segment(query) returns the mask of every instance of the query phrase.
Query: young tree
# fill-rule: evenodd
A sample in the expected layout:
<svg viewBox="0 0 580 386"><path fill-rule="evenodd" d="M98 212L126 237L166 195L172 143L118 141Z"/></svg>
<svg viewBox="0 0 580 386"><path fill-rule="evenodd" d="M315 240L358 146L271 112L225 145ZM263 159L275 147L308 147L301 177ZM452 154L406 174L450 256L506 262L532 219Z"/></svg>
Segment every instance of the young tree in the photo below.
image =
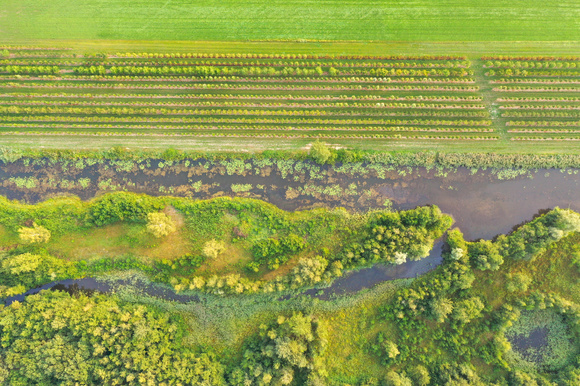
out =
<svg viewBox="0 0 580 386"><path fill-rule="evenodd" d="M382 343L384 351L388 358L392 360L396 358L400 353L396 344L389 340L387 340Z"/></svg>
<svg viewBox="0 0 580 386"><path fill-rule="evenodd" d="M532 280L529 276L523 273L517 273L513 274L508 274L507 277L508 281L507 282L507 290L510 292L525 292L528 288L529 284L531 284Z"/></svg>
<svg viewBox="0 0 580 386"><path fill-rule="evenodd" d="M2 267L5 271L9 271L12 275L18 275L22 273L31 272L35 271L42 262L42 256L36 255L29 253L26 253L8 258L6 258L2 262Z"/></svg>
<svg viewBox="0 0 580 386"><path fill-rule="evenodd" d="M480 316L482 309L483 311L484 305L482 301L481 301L479 297L472 297L472 298L461 300L456 302L453 308L452 315L454 319L463 323L468 323L473 319Z"/></svg>
<svg viewBox="0 0 580 386"><path fill-rule="evenodd" d="M202 252L203 255L208 258L213 259L217 258L219 255L225 251L225 244L221 241L217 241L213 239L205 243Z"/></svg>
<svg viewBox="0 0 580 386"><path fill-rule="evenodd" d="M45 243L49 241L51 234L49 230L33 222L33 227L22 227L18 229L19 237L22 242L28 244L41 243Z"/></svg>
<svg viewBox="0 0 580 386"><path fill-rule="evenodd" d="M447 317L453 310L453 303L450 299L444 298L434 298L430 303L432 316L440 323L444 322Z"/></svg>
<svg viewBox="0 0 580 386"><path fill-rule="evenodd" d="M176 231L176 226L174 222L170 217L163 213L156 212L154 213L149 213L147 216L148 221L147 226L147 230L152 233L155 237L160 238L168 235Z"/></svg>
<svg viewBox="0 0 580 386"><path fill-rule="evenodd" d="M430 382L431 381L430 374L426 367L421 365L417 365L411 370L410 375L415 385L420 386L427 386Z"/></svg>
<svg viewBox="0 0 580 386"><path fill-rule="evenodd" d="M390 371L390 372L386 374L384 386L413 386L411 379L409 379L406 375L402 374L400 374L394 371Z"/></svg>
<svg viewBox="0 0 580 386"><path fill-rule="evenodd" d="M324 143L317 140L312 145L310 149L310 156L316 163L322 164L331 163L335 157L333 153L329 147Z"/></svg>

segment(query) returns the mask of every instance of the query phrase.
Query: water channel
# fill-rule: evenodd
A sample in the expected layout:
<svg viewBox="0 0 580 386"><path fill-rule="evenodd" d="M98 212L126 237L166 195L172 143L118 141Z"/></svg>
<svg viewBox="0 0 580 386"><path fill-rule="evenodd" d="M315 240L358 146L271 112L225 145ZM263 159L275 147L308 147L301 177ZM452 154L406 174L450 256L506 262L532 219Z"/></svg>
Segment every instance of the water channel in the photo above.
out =
<svg viewBox="0 0 580 386"><path fill-rule="evenodd" d="M499 234L507 233L517 225L530 220L540 212L557 206L580 211L580 175L556 170L538 170L514 179L501 180L488 171L480 171L474 175L468 169L462 168L445 176L439 176L433 171L420 168L404 176L391 172L385 179L365 176L335 179L327 181L345 186L355 183L362 188L375 190L378 194L371 202L351 197L344 200L310 197L287 200L283 193L289 187L297 187L305 182L283 179L277 172L268 176L210 175L200 176L203 183L213 183L223 187L241 183L263 185L263 189L253 189L250 194L254 197L268 201L285 210L299 210L317 206L344 206L353 210L364 210L375 207L388 198L393 204L393 209L398 210L433 204L439 206L443 212L452 215L455 221L454 226L461 229L467 240L490 239ZM440 240L435 245L429 257L420 261L406 263L399 266L378 265L349 273L324 290L308 290L306 294L323 299L336 295L353 293L387 280L415 277L432 269L441 263L441 250L444 242ZM189 182L187 173L173 173L151 176L139 172L128 175L134 185L126 190L159 195L159 186L180 186ZM45 287L105 291L110 291L111 287L107 287L91 278L49 284L33 291L37 292ZM30 202L41 200L55 192L26 193L1 186L0 193L10 198L24 199ZM195 297L180 295L166 289L147 287L144 292L171 300L191 302ZM194 198L208 198L216 195L216 191L206 190ZM84 199L90 199L97 192L84 190L77 193ZM1 178L8 174L3 170ZM6 301L14 301L17 296ZM219 194L228 193L221 190Z"/></svg>

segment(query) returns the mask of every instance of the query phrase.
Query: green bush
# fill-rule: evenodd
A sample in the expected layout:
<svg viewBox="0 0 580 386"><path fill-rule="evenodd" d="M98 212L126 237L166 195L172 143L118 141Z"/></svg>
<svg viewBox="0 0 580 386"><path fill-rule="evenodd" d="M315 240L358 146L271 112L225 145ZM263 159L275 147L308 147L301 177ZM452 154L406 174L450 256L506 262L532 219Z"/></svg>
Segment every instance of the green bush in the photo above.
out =
<svg viewBox="0 0 580 386"><path fill-rule="evenodd" d="M14 385L45 384L202 384L223 385L223 367L212 354L196 353L182 345L179 338L182 332L176 320L171 319L165 314L142 305L122 303L115 298L100 295L73 297L63 292L52 291L27 297L26 303L19 303L0 310L0 334L4 343L0 347L0 383Z"/></svg>
<svg viewBox="0 0 580 386"><path fill-rule="evenodd" d="M295 385L318 384L325 384L326 373L323 363L320 359L326 349L326 326L322 325L315 317L296 313L288 318L280 315L275 322L260 325L260 334L246 343L243 349L244 355L239 365L234 368L229 377L230 385L265 384Z"/></svg>
<svg viewBox="0 0 580 386"><path fill-rule="evenodd" d="M159 200L149 196L126 193L112 193L103 196L90 203L87 215L87 221L92 224L99 226L105 225L120 221L141 222L145 222L149 213L162 209L162 205Z"/></svg>

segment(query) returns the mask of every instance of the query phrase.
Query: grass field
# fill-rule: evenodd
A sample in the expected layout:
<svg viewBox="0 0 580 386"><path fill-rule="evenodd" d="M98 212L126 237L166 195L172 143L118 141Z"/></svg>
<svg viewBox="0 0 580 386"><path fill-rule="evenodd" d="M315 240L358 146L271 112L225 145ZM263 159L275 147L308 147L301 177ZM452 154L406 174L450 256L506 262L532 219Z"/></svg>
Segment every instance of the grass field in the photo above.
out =
<svg viewBox="0 0 580 386"><path fill-rule="evenodd" d="M433 1L425 0L404 1L334 0L321 1L303 0L256 0L252 1L220 0L201 1L179 0L83 0L69 3L56 0L4 0L0 6L0 41L13 41L25 39L120 39L143 40L265 40L288 39L393 41L547 41L580 40L580 7L576 0L549 2L538 0L490 1L444 0Z"/></svg>

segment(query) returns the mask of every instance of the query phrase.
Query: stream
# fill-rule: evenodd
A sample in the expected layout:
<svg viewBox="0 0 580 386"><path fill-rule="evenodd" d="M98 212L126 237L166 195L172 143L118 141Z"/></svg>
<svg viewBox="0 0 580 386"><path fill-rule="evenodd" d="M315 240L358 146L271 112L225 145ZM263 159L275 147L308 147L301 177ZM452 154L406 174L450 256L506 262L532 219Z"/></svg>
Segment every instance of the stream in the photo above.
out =
<svg viewBox="0 0 580 386"><path fill-rule="evenodd" d="M324 197L302 197L298 199L287 199L283 193L288 187L299 187L301 182L283 178L277 173L267 176L251 175L247 176L209 175L200 177L206 184L211 182L223 186L240 183L264 185L264 189L253 189L250 193L252 197L263 199L285 210L299 210L319 206L344 206L353 210L361 210L380 207L379 203L387 199L391 201L395 210L411 209L417 206L434 204L440 207L443 212L452 215L455 221L454 226L460 228L467 240L490 239L499 234L507 233L519 224L532 220L535 215L556 206L580 211L580 175L556 170L539 170L530 172L531 177L523 176L508 180L498 180L490 171L483 171L473 174L465 167L445 176L437 176L434 171L418 168L413 172L403 176L390 172L385 179L365 176L359 177L343 177L330 181L345 186L354 183L366 189L372 188L377 194L371 202L357 198L340 200ZM394 266L378 265L347 273L344 277L337 279L329 288L306 290L305 294L325 300L337 295L351 294L388 280L416 277L433 269L442 262L441 252L444 242L439 239L427 258ZM138 172L132 175L133 186L126 190L159 195L159 186L180 186L188 181L187 173L178 172L150 177ZM23 300L26 295L45 289L64 289L70 292L81 291L110 292L112 284L105 284L92 278L51 283L23 294L5 299L5 303L9 304L15 300ZM138 288L146 294L181 302L195 301L197 297L177 294L169 289L156 286L147 285ZM0 193L10 198L24 199L32 203L45 198L52 192L23 194L21 190L12 189L2 186ZM87 200L98 193L88 190L78 195ZM215 196L216 192L205 191L194 198L205 198ZM1 177L5 178L9 175L2 169ZM136 285L126 283L120 285Z"/></svg>

